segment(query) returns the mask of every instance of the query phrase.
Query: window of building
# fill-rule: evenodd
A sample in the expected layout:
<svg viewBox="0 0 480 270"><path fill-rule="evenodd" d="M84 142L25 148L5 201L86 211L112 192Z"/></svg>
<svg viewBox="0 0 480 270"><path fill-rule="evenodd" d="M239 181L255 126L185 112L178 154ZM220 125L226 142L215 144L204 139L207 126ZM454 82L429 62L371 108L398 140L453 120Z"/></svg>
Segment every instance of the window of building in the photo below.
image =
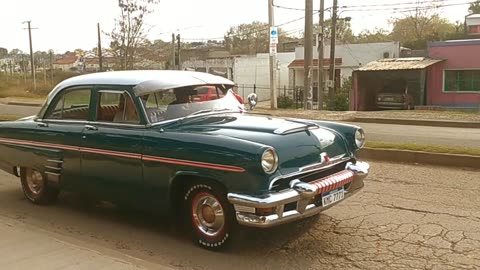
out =
<svg viewBox="0 0 480 270"><path fill-rule="evenodd" d="M480 70L446 70L445 73L444 92L480 92Z"/></svg>

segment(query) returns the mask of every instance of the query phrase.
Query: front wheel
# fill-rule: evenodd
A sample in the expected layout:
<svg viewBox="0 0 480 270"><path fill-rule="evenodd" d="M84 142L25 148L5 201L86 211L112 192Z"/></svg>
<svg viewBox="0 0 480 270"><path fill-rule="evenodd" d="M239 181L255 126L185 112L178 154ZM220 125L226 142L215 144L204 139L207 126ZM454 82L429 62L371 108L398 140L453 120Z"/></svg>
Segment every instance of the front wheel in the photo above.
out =
<svg viewBox="0 0 480 270"><path fill-rule="evenodd" d="M227 245L231 237L233 227L235 223L233 206L227 202L226 195L222 188L215 185L198 183L191 186L185 194L185 200L187 212L193 233L194 241L204 248L215 250L223 248Z"/></svg>
<svg viewBox="0 0 480 270"><path fill-rule="evenodd" d="M21 180L22 188L26 198L31 202L37 204L49 204L54 202L57 200L59 193L59 189L47 185L47 182L43 174L36 170L31 168L21 168Z"/></svg>

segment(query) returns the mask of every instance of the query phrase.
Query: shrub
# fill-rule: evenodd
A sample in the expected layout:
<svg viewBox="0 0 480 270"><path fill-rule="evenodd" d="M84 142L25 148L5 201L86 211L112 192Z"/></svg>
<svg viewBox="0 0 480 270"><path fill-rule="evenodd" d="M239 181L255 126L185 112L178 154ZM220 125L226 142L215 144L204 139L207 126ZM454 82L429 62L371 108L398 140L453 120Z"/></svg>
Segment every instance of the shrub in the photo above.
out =
<svg viewBox="0 0 480 270"><path fill-rule="evenodd" d="M278 97L277 98L277 104L278 108L284 108L286 109L291 108L295 108L295 103L293 99L287 96L280 96Z"/></svg>
<svg viewBox="0 0 480 270"><path fill-rule="evenodd" d="M352 88L352 79L350 76L349 78L344 80L341 88L336 91L335 95L334 106L333 110L338 111L345 111L349 110L349 95Z"/></svg>

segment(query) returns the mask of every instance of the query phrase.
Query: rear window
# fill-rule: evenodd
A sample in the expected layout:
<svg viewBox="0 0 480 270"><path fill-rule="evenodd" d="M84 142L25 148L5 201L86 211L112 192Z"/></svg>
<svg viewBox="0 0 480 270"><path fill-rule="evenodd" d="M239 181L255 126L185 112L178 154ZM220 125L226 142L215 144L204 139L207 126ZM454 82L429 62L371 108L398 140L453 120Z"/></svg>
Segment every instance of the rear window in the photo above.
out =
<svg viewBox="0 0 480 270"><path fill-rule="evenodd" d="M197 93L197 94L201 95L208 94L208 92L209 88L207 87L203 87L195 89Z"/></svg>

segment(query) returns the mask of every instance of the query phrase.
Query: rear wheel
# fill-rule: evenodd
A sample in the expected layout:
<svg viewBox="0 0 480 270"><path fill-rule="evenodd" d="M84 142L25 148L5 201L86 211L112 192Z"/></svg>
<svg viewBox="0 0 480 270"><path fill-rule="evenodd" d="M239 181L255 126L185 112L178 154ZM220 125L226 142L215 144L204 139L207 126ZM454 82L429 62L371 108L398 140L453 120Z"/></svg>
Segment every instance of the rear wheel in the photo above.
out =
<svg viewBox="0 0 480 270"><path fill-rule="evenodd" d="M43 174L36 170L31 168L21 168L21 182L23 191L27 199L31 202L37 204L47 204L55 202L58 197L59 191L57 188L52 187L48 185Z"/></svg>
<svg viewBox="0 0 480 270"><path fill-rule="evenodd" d="M194 241L201 246L208 249L216 250L224 248L229 242L234 224L234 215L233 206L227 202L226 195L222 188L216 185L199 183L193 185L188 189L184 196L187 212L193 233Z"/></svg>

